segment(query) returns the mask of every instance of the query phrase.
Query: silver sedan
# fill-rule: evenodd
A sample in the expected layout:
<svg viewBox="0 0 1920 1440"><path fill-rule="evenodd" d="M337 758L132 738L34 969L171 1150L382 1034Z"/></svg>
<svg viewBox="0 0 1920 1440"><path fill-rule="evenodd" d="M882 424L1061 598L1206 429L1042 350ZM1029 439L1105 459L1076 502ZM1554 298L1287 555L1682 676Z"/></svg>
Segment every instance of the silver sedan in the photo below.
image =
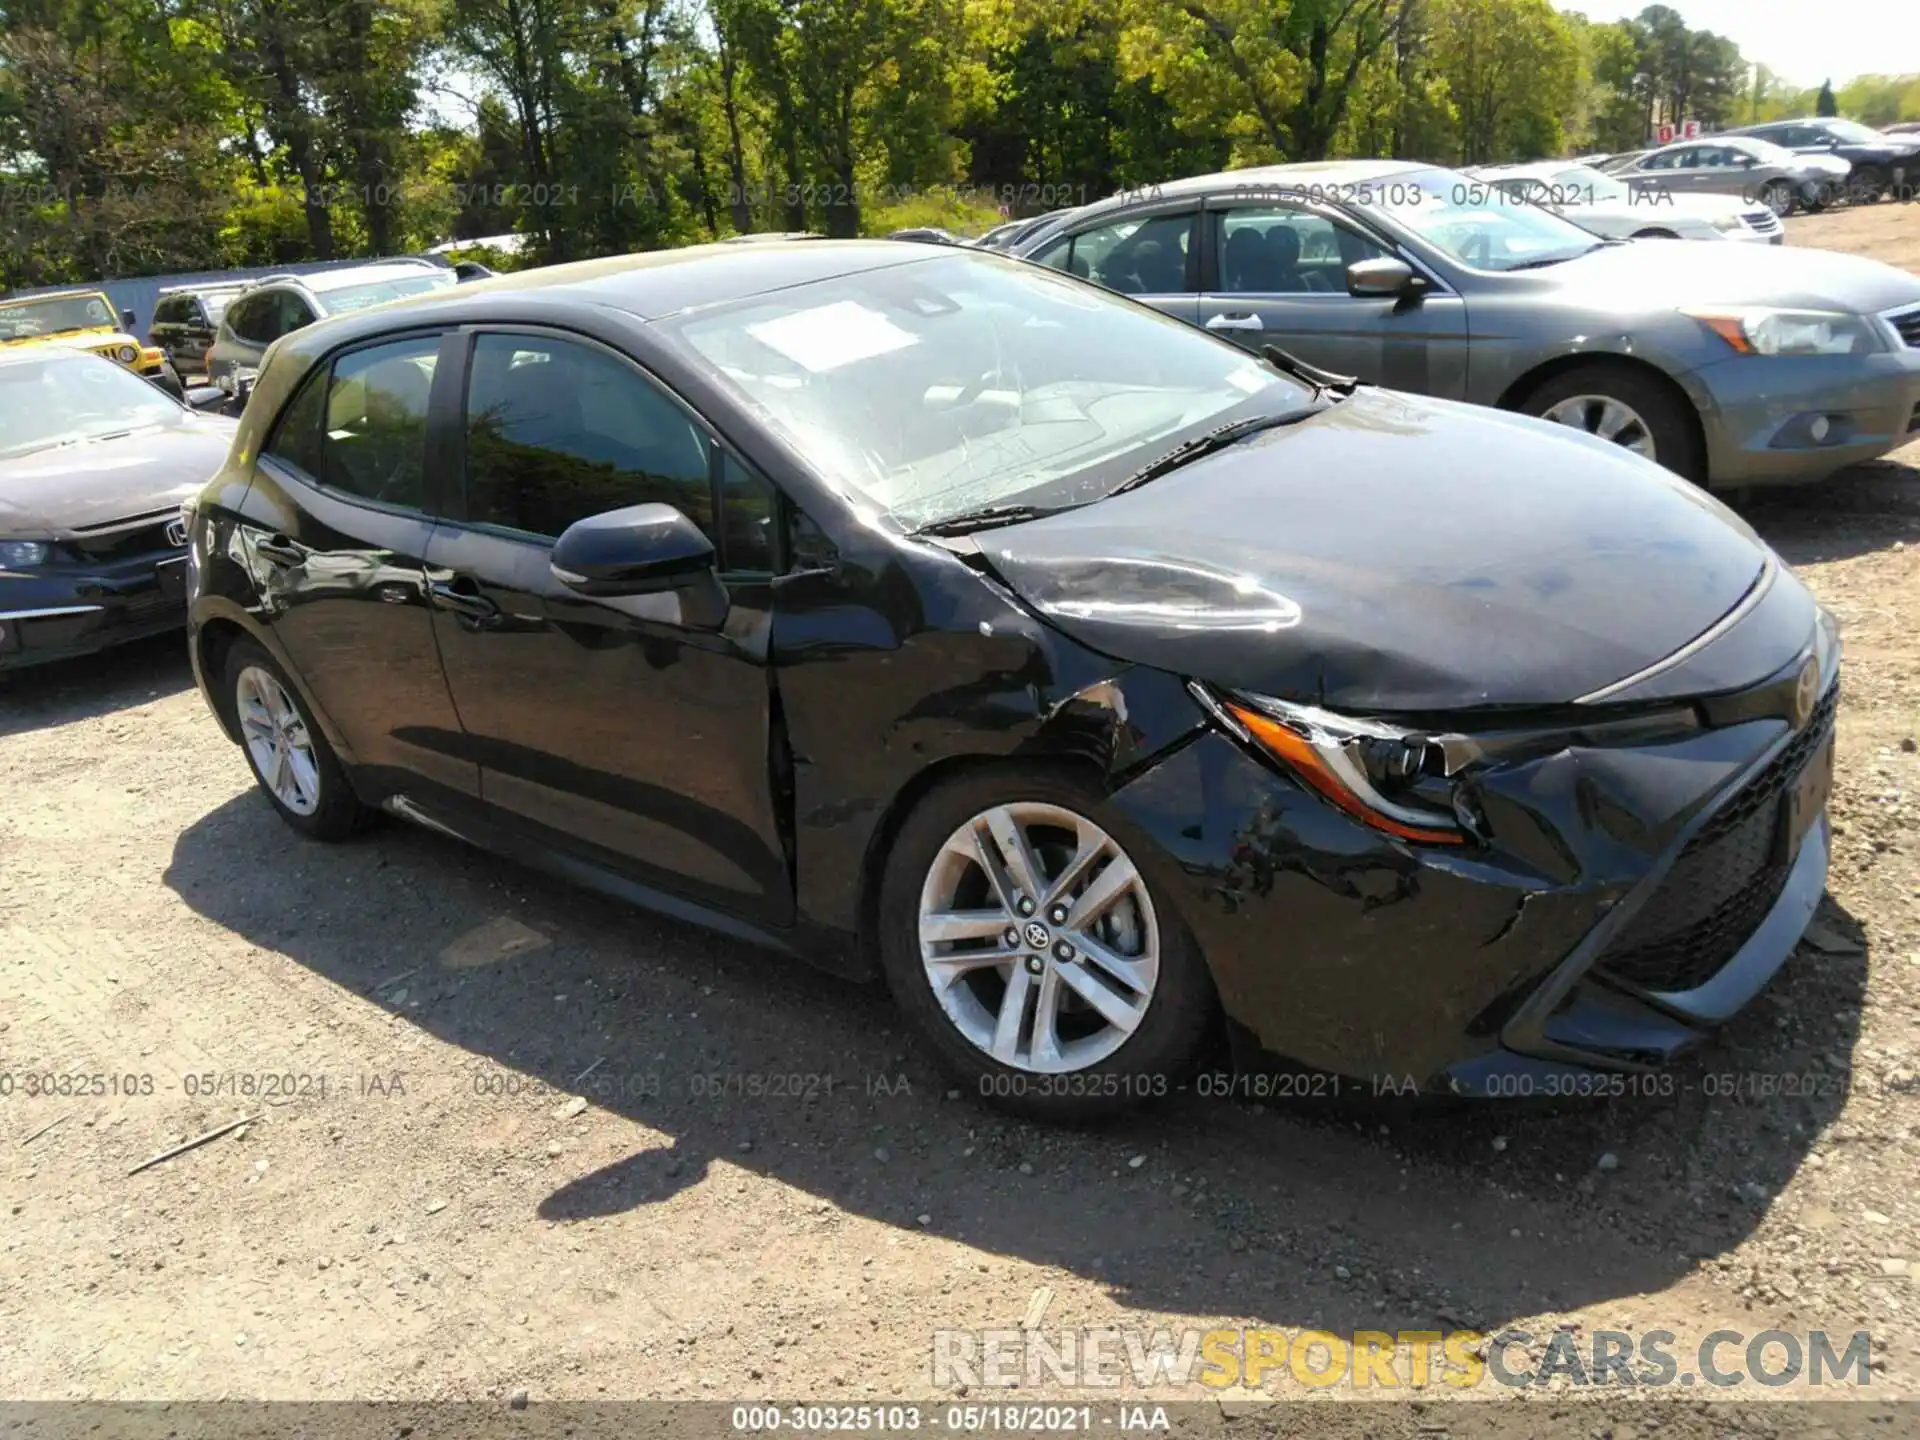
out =
<svg viewBox="0 0 1920 1440"><path fill-rule="evenodd" d="M1607 241L1543 209L1453 171L1389 160L1246 169L1147 188L1066 213L1018 244L1013 253L1119 291L1259 351L1273 345L1314 365L1391 388L1520 411L1587 431L1707 484L1730 487L1813 481L1920 436L1920 277L1878 262L1832 252L1765 245L1667 245Z"/></svg>

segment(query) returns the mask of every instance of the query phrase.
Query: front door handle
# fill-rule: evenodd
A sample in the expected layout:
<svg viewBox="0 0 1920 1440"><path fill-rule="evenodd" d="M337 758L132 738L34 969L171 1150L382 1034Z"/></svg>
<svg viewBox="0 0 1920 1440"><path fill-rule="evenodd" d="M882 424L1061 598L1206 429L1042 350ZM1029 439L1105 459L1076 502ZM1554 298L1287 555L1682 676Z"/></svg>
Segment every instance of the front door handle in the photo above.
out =
<svg viewBox="0 0 1920 1440"><path fill-rule="evenodd" d="M1204 322L1204 328L1213 331L1260 331L1265 328L1260 316L1249 313L1228 313L1214 315Z"/></svg>
<svg viewBox="0 0 1920 1440"><path fill-rule="evenodd" d="M304 563L307 557L305 551L281 534L256 541L253 548L256 554L275 564L285 566L296 566Z"/></svg>
<svg viewBox="0 0 1920 1440"><path fill-rule="evenodd" d="M474 590L470 580L434 580L429 583L429 592L434 603L453 613L459 622L471 628L477 629L497 621L500 613L499 608L492 600Z"/></svg>

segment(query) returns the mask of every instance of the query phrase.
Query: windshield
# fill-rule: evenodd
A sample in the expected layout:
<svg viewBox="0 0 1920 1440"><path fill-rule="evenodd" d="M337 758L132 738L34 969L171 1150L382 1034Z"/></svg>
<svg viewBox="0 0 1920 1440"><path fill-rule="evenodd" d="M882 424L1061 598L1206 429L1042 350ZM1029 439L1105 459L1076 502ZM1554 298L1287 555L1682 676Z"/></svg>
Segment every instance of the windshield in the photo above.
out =
<svg viewBox="0 0 1920 1440"><path fill-rule="evenodd" d="M198 297L210 321L216 324L220 321L229 305L240 294L238 290L204 293Z"/></svg>
<svg viewBox="0 0 1920 1440"><path fill-rule="evenodd" d="M1047 508L1099 499L1137 469L1202 431L1243 416L1297 409L1309 393L1248 354L1199 330L1081 282L1018 262L970 252L807 284L666 323L735 387L816 469L850 496L916 528L1010 502Z"/></svg>
<svg viewBox="0 0 1920 1440"><path fill-rule="evenodd" d="M77 442L146 427L180 424L187 412L153 385L111 361L84 354L32 354L34 358L0 363L0 457L16 456L55 445Z"/></svg>
<svg viewBox="0 0 1920 1440"><path fill-rule="evenodd" d="M95 294L39 299L27 299L0 304L0 340L22 339L90 328L118 326L107 297Z"/></svg>
<svg viewBox="0 0 1920 1440"><path fill-rule="evenodd" d="M1880 133L1861 123L1842 119L1829 119L1823 127L1827 133L1847 143L1877 143L1882 137Z"/></svg>
<svg viewBox="0 0 1920 1440"><path fill-rule="evenodd" d="M1758 137L1739 137L1737 141L1727 141L1729 148L1743 150L1756 156L1760 164L1771 166L1795 166L1803 163L1795 152L1774 142Z"/></svg>
<svg viewBox="0 0 1920 1440"><path fill-rule="evenodd" d="M1590 166L1577 166L1558 172L1551 178L1550 189L1557 188L1562 203L1575 204L1631 203L1632 194L1628 187L1618 179Z"/></svg>
<svg viewBox="0 0 1920 1440"><path fill-rule="evenodd" d="M1435 170L1397 177L1368 189L1367 200L1408 230L1461 263L1480 270L1501 271L1557 263L1588 252L1599 244L1592 233L1519 197L1514 183L1472 179L1454 172Z"/></svg>
<svg viewBox="0 0 1920 1440"><path fill-rule="evenodd" d="M364 309L386 302L454 285L458 280L451 270L422 271L418 276L408 276L327 290L318 296L326 315L336 315Z"/></svg>

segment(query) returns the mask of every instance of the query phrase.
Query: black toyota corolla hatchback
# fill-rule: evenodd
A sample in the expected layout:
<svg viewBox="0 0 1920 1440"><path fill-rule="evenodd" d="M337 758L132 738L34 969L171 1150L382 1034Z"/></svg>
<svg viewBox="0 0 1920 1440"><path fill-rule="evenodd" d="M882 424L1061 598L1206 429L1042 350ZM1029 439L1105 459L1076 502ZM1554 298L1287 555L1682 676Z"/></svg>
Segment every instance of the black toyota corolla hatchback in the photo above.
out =
<svg viewBox="0 0 1920 1440"><path fill-rule="evenodd" d="M1316 1092L1351 1085L1492 1096L1608 1091L1633 1085L1752 999L1793 949L1823 889L1839 646L1831 622L1768 547L1718 503L1628 452L1525 417L1337 383L1273 354L1262 358L1083 282L976 251L822 242L700 249L537 270L311 326L271 351L224 471L198 497L191 526L191 653L207 702L289 824L337 840L381 809L522 857L589 884L855 976L881 975L932 1049L983 1096L1041 1115L1078 1118L1173 1090L1213 1034Z"/></svg>

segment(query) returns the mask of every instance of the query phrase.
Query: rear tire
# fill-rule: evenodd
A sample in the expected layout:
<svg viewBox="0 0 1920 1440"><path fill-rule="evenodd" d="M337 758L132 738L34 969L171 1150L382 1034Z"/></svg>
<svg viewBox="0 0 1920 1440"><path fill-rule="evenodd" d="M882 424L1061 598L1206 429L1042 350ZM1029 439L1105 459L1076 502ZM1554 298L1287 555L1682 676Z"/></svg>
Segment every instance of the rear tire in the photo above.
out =
<svg viewBox="0 0 1920 1440"><path fill-rule="evenodd" d="M1689 480L1705 483L1705 465L1694 423L1685 403L1660 382L1626 364L1598 361L1579 365L1550 378L1530 392L1518 408L1529 414L1586 430L1646 454L1647 447L1636 442L1643 433L1652 451L1646 457ZM1617 435L1601 433L1621 418L1605 402L1624 408L1638 422Z"/></svg>
<svg viewBox="0 0 1920 1440"><path fill-rule="evenodd" d="M1217 1007L1210 977L1159 876L1153 843L1091 787L1051 766L1009 765L965 775L932 790L910 814L891 847L878 910L884 976L899 1008L959 1085L998 1109L1051 1122L1078 1123L1112 1115L1174 1091L1195 1060ZM1030 862L1037 870L1023 886L1017 874ZM1015 834L1025 853L999 838ZM997 883L983 861L1000 867Z"/></svg>
<svg viewBox="0 0 1920 1440"><path fill-rule="evenodd" d="M241 747L263 793L288 825L308 838L324 841L341 841L364 827L374 813L360 802L327 739L309 715L299 692L264 648L248 638L233 642L226 657L223 698L241 736Z"/></svg>

